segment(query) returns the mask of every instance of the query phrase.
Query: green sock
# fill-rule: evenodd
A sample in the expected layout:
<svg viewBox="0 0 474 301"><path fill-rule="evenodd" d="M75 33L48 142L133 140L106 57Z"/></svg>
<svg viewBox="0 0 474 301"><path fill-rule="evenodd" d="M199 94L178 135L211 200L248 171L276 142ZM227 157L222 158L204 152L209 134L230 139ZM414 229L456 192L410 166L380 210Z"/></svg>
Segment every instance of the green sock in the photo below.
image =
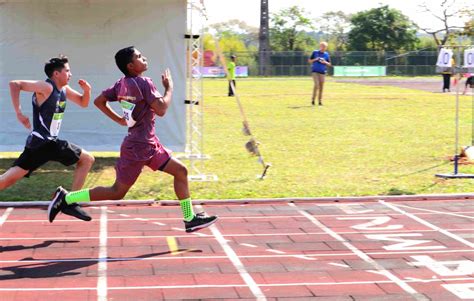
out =
<svg viewBox="0 0 474 301"><path fill-rule="evenodd" d="M184 220L188 222L192 220L193 219L195 215L194 214L192 205L191 198L186 198L188 199L180 200L180 204L184 218Z"/></svg>
<svg viewBox="0 0 474 301"><path fill-rule="evenodd" d="M84 190L80 190L68 193L65 198L67 204L77 203L86 202L90 202L90 196L89 189L82 189Z"/></svg>

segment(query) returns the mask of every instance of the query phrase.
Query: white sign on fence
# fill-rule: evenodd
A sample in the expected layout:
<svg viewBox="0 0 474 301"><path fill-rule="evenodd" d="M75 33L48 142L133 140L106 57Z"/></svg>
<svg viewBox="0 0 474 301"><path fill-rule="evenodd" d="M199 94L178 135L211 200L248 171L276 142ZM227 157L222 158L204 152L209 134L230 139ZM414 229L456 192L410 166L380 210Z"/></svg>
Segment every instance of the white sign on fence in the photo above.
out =
<svg viewBox="0 0 474 301"><path fill-rule="evenodd" d="M464 67L467 68L474 68L474 48L470 48L472 49L466 49L464 52Z"/></svg>
<svg viewBox="0 0 474 301"><path fill-rule="evenodd" d="M452 65L451 61L453 56L453 52L452 49L450 49L442 48L439 53L437 63L436 65L439 67L452 67Z"/></svg>

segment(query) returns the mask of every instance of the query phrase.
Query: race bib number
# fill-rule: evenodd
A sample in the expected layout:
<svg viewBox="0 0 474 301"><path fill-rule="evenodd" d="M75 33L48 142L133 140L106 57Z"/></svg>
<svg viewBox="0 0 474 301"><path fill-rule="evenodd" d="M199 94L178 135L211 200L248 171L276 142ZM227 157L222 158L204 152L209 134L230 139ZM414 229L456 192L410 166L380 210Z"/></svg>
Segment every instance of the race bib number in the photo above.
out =
<svg viewBox="0 0 474 301"><path fill-rule="evenodd" d="M442 48L439 53L437 63L436 65L439 67L452 67L452 63L451 63L453 55L453 53L451 49L448 49Z"/></svg>
<svg viewBox="0 0 474 301"><path fill-rule="evenodd" d="M470 48L472 49L466 49L464 52L464 67L469 68L474 68L474 48Z"/></svg>
<svg viewBox="0 0 474 301"><path fill-rule="evenodd" d="M132 116L132 113L135 107L135 104L122 100L120 102L123 113L123 115L127 123L128 128L129 127L133 127L136 123Z"/></svg>
<svg viewBox="0 0 474 301"><path fill-rule="evenodd" d="M50 127L50 132L51 136L56 137L58 136L60 129L64 113L54 113Z"/></svg>

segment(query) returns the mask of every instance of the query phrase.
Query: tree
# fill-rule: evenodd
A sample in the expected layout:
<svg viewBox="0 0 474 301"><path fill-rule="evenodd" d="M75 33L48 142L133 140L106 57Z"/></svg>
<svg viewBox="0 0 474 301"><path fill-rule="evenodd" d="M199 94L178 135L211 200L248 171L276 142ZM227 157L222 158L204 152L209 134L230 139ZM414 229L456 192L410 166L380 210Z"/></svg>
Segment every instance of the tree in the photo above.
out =
<svg viewBox="0 0 474 301"><path fill-rule="evenodd" d="M437 45L443 45L462 32L463 27L454 25L452 24L464 16L473 14L473 10L467 6L459 6L456 2L456 0L442 0L440 5L435 1L431 1L430 4L424 3L420 6L424 12L429 14L441 23L439 26L434 28L436 29L417 26L422 30L432 36Z"/></svg>
<svg viewBox="0 0 474 301"><path fill-rule="evenodd" d="M474 38L474 16L473 18L465 23L464 29L462 34L469 37Z"/></svg>
<svg viewBox="0 0 474 301"><path fill-rule="evenodd" d="M272 15L270 29L270 42L272 50L283 51L298 51L307 50L313 48L315 43L304 30L312 31L314 27L311 20L304 9L297 6L292 6Z"/></svg>
<svg viewBox="0 0 474 301"><path fill-rule="evenodd" d="M256 65L255 56L251 54L256 52L256 47L252 45L247 48L245 44L238 35L223 34L223 35L219 37L215 37L207 32L203 37L204 57L204 66L213 66L221 64L217 58L216 47L216 41L220 42L219 43L219 48L222 53L228 55L233 54L237 54L238 58L238 65L243 66L248 66L250 68ZM225 59L229 59L228 57Z"/></svg>
<svg viewBox="0 0 474 301"><path fill-rule="evenodd" d="M235 19L233 19L228 21L212 24L207 29L206 27L205 31L219 37L223 37L238 36L244 43L246 47L258 45L258 28L249 25L242 21Z"/></svg>
<svg viewBox="0 0 474 301"><path fill-rule="evenodd" d="M335 47L330 49L336 50L340 50L344 49L348 41L348 34L351 25L350 20L351 16L346 14L341 11L326 12L321 18L319 24L321 24L321 29L327 36L327 40L334 43Z"/></svg>
<svg viewBox="0 0 474 301"><path fill-rule="evenodd" d="M398 10L390 8L387 5L357 13L350 19L353 27L349 33L349 45L351 49L363 51L370 50L409 50L414 49L417 42L416 31L412 22Z"/></svg>

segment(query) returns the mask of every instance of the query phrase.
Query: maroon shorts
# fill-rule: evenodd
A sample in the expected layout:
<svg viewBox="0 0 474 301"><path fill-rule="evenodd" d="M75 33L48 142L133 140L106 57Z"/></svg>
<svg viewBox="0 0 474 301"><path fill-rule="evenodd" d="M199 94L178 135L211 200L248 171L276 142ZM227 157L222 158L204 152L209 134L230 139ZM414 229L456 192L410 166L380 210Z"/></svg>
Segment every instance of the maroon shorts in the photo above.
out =
<svg viewBox="0 0 474 301"><path fill-rule="evenodd" d="M121 147L120 156L115 166L117 182L127 185L133 185L139 176L144 166L147 166L154 171L159 170L163 170L171 158L171 151L164 147L158 142L154 145L133 144L124 142Z"/></svg>

